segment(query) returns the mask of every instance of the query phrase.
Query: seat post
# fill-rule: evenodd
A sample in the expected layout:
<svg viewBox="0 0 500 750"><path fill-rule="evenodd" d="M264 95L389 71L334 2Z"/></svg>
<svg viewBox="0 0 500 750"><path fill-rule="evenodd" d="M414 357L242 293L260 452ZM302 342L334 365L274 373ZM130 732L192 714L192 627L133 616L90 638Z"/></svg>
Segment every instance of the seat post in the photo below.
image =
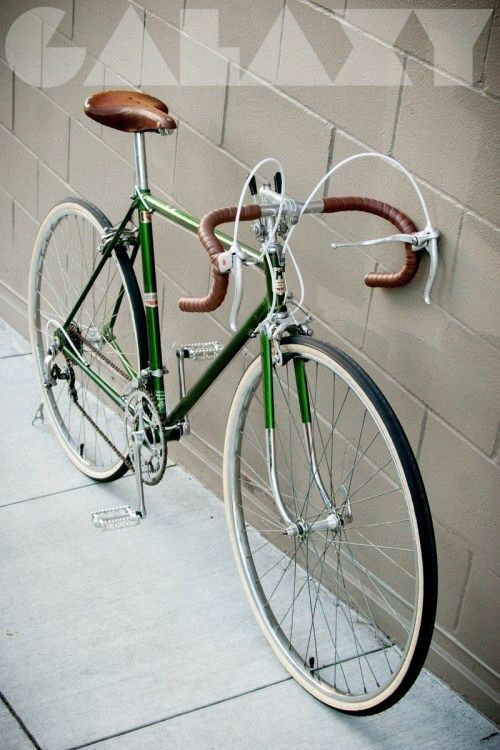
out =
<svg viewBox="0 0 500 750"><path fill-rule="evenodd" d="M147 167L145 143L145 136L144 132L135 132L134 137L135 172L136 186L143 190L148 190L148 182Z"/></svg>

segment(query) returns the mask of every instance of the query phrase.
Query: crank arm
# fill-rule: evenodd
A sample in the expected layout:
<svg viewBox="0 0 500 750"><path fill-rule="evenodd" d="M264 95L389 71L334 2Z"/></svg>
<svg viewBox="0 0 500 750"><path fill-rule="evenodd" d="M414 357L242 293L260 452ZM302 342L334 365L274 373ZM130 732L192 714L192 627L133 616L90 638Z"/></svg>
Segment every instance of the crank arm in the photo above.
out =
<svg viewBox="0 0 500 750"><path fill-rule="evenodd" d="M136 432L132 436L132 446L134 470L135 470L137 498L139 506L135 513L143 519L146 517L146 511L144 495L144 491L142 477L141 448L143 441L141 434Z"/></svg>

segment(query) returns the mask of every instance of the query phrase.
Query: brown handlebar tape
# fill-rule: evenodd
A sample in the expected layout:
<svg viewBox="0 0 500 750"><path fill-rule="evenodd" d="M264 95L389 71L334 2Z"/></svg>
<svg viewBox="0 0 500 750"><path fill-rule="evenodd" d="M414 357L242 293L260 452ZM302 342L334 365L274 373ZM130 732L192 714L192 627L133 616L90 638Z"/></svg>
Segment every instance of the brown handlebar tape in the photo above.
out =
<svg viewBox="0 0 500 750"><path fill-rule="evenodd" d="M211 263L211 279L209 292L204 298L184 297L179 300L180 310L187 312L211 312L217 309L225 299L229 281L229 275L220 271L216 261L218 255L224 251L221 243L215 234L215 228L223 223L234 222L238 209L234 206L214 210L204 216L200 223L198 234L203 246L209 255ZM376 215L389 221L402 233L411 234L417 232L414 223L403 213L389 204L371 198L349 196L345 197L328 197L323 199L324 213L334 213L344 211L362 211ZM383 287L392 288L405 285L413 279L419 267L420 256L413 251L411 244L405 243L406 256L404 265L400 271L392 273L370 273L365 276L364 283L370 287ZM261 218L261 206L250 204L242 207L240 218L243 221L255 220Z"/></svg>
<svg viewBox="0 0 500 750"><path fill-rule="evenodd" d="M361 211L373 214L385 219L393 224L401 233L412 234L416 232L416 228L413 222L403 213L389 204L370 198L351 196L345 197L328 197L323 199L324 207L324 213L333 213L343 211ZM370 287L380 287L393 288L408 284L414 277L419 267L420 255L414 252L411 244L405 242L405 262L400 271L392 273L370 273L365 276L364 283Z"/></svg>
<svg viewBox="0 0 500 750"><path fill-rule="evenodd" d="M200 223L198 234L203 246L209 255L211 263L211 279L209 292L204 298L184 297L179 300L179 306L182 311L189 312L211 312L217 309L224 301L227 291L230 274L219 271L216 260L218 255L224 251L221 243L215 234L215 228L222 224L235 221L238 208L234 206L214 210L204 216ZM240 220L244 221L255 220L261 218L261 206L251 204L243 206L240 215Z"/></svg>

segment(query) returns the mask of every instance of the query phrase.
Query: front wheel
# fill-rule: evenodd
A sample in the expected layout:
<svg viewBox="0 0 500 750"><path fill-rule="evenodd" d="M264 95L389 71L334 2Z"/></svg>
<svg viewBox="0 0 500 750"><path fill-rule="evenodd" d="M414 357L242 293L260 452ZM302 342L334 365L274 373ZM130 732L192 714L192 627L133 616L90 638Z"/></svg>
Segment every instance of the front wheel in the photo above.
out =
<svg viewBox="0 0 500 750"><path fill-rule="evenodd" d="M333 708L350 713L371 714L386 709L405 694L421 670L431 641L437 600L437 566L433 528L423 483L411 447L392 409L373 381L351 358L333 346L298 335L282 343L283 364L272 367L275 414L275 476L287 514L295 523L287 526L277 508L268 469L261 363L260 356L249 366L238 387L230 410L224 454L224 491L229 532L238 570L258 624L284 667L310 693Z"/></svg>

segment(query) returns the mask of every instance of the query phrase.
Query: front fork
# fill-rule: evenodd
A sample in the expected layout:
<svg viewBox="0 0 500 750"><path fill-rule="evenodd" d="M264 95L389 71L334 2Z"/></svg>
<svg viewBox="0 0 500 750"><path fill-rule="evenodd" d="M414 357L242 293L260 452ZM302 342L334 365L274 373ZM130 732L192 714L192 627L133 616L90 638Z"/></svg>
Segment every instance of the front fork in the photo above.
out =
<svg viewBox="0 0 500 750"><path fill-rule="evenodd" d="M311 482L314 482L329 514L327 518L309 524L303 519L293 518L288 511L280 490L276 461L274 393L273 384L273 373L272 342L266 333L261 332L261 352L263 379L264 411L265 420L267 460L270 485L278 512L286 525L284 533L290 536L301 536L308 532L313 531L327 530L336 531L342 523L342 518L332 501L331 497L324 485L318 466L312 428L311 410L305 363L302 359L294 358L294 370L304 435L305 448L310 461Z"/></svg>

